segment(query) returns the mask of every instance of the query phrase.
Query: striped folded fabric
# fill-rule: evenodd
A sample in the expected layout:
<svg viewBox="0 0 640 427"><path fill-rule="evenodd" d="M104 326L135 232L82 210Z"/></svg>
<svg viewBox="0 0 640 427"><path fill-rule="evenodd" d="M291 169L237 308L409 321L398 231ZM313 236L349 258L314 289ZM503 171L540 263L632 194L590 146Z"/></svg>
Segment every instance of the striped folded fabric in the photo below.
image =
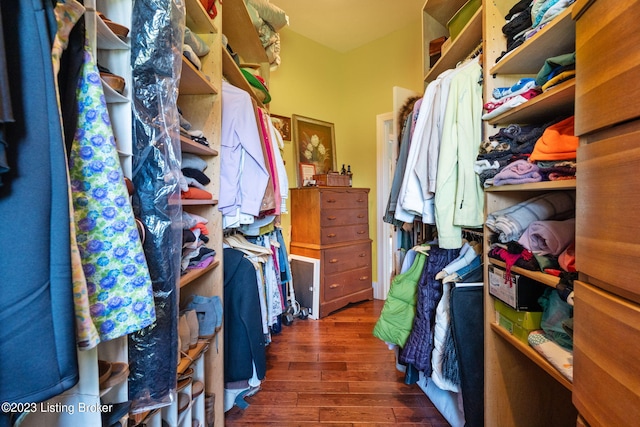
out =
<svg viewBox="0 0 640 427"><path fill-rule="evenodd" d="M487 227L494 232L498 233L499 240L504 243L518 240L530 224L536 221L540 221L554 219L566 219L574 215L575 207L575 193L571 191L554 191L529 199L525 201L501 210L488 214L486 222Z"/></svg>

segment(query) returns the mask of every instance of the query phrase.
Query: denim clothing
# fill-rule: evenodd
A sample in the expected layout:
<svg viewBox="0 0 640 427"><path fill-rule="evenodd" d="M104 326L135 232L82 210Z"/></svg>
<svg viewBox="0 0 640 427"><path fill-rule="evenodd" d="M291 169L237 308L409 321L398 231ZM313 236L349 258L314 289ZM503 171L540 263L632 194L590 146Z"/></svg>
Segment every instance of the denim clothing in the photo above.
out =
<svg viewBox="0 0 640 427"><path fill-rule="evenodd" d="M0 247L5 249L0 257L0 352L3 356L0 366L0 402L40 402L66 391L77 383L79 377L76 353L70 254L70 222L66 159L52 65L52 42L57 30L51 1L28 1L2 1L2 28L6 39L12 42L5 45L9 79L11 83L11 102L15 122L5 124L7 147L7 160L12 169L3 176L3 184L0 188ZM0 414L0 426L8 425L8 414ZM37 230L37 235L30 238L20 234L27 230Z"/></svg>

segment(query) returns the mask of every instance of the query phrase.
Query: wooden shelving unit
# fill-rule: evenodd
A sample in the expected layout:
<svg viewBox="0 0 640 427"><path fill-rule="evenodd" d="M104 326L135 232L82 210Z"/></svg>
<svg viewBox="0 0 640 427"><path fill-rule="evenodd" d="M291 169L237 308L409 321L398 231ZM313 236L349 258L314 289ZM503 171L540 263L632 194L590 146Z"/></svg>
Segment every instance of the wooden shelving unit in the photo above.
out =
<svg viewBox="0 0 640 427"><path fill-rule="evenodd" d="M205 156L218 156L219 152L216 150L202 144L196 142L180 134L181 148L182 152Z"/></svg>

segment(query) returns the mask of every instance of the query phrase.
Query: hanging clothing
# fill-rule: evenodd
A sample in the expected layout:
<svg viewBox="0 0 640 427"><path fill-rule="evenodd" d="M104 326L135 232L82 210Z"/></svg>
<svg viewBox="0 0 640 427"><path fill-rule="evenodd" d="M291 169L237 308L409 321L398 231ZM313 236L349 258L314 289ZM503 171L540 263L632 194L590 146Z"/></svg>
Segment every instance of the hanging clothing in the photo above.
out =
<svg viewBox="0 0 640 427"><path fill-rule="evenodd" d="M222 99L221 160L219 208L224 216L234 216L240 214L259 216L262 200L268 183L269 175L265 163L252 102L248 93L224 81L222 85ZM225 224L224 229L237 224Z"/></svg>
<svg viewBox="0 0 640 427"><path fill-rule="evenodd" d="M444 118L436 181L435 204L436 224L438 231L438 241L441 248L449 249L460 248L462 244L461 227L481 227L484 222L484 194L477 175L473 168L481 141L482 86L479 82L483 73L477 58L457 69L451 81Z"/></svg>
<svg viewBox="0 0 640 427"><path fill-rule="evenodd" d="M124 336L150 325L155 319L155 310L150 276L121 168L99 73L89 45L88 35L85 41L84 62L78 93L78 129L72 145L69 162L72 192L75 214L76 234L88 287L92 318L103 341Z"/></svg>
<svg viewBox="0 0 640 427"><path fill-rule="evenodd" d="M266 371L266 361L265 344L260 315L260 306L256 281L255 270L251 262L245 258L242 252L232 248L224 248L224 255L225 264L224 273L224 318L225 330L224 339L225 343L224 378L225 383L247 380L253 377L254 367L259 380L264 379Z"/></svg>
<svg viewBox="0 0 640 427"><path fill-rule="evenodd" d="M0 247L8 248L0 258L0 325L0 351L3 357L0 367L0 402L40 402L66 391L76 384L79 377L76 353L70 255L70 218L66 158L52 65L52 42L57 29L52 3L47 1L18 2L2 0L2 28L5 38L11 37L12 42L5 45L7 63L12 65L6 69L11 86L11 103L15 123L5 123L7 160L11 168L3 177L3 184L0 188ZM21 238L19 233L24 230L38 230L37 238ZM8 414L1 413L0 426L8 425Z"/></svg>
<svg viewBox="0 0 640 427"><path fill-rule="evenodd" d="M418 283L426 273L426 255L422 253L418 253L409 270L404 273L396 275L392 281L388 295L379 318L374 328L373 333L376 337L388 343L394 344L400 347L404 346L411 332L415 314L416 296Z"/></svg>
<svg viewBox="0 0 640 427"><path fill-rule="evenodd" d="M435 279L437 273L458 256L459 250L455 249L449 250L436 246L432 246L429 251L425 272L418 283L416 308L415 315L411 332L400 355L400 360L404 363L414 365L416 369L423 371L427 377L431 375L431 361L434 339L434 326L437 306L442 296L442 282Z"/></svg>
<svg viewBox="0 0 640 427"><path fill-rule="evenodd" d="M182 67L181 46L183 40L184 16L170 1L133 1L130 38L137 41L131 45L131 63L134 95L132 180L136 190L133 197L134 209L147 230L144 247L152 283L156 314L156 321L142 330L129 334L128 348L129 360L128 399L132 401L132 410L136 413L170 404L175 393L178 358L178 290L182 236L180 227L181 207L169 201L180 198L179 175L180 162L174 155L180 151L177 99L180 71Z"/></svg>

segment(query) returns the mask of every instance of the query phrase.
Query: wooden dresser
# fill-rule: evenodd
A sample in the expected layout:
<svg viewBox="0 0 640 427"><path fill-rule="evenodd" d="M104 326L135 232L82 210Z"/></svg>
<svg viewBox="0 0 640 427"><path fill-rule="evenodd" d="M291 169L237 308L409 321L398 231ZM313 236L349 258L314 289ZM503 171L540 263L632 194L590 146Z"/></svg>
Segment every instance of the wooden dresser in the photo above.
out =
<svg viewBox="0 0 640 427"><path fill-rule="evenodd" d="M627 1L582 0L575 2L576 34L576 104L575 133L581 138L578 153L576 224L576 264L581 280L575 283L573 401L585 422L592 427L638 425L640 414L640 287L638 279L640 256L638 213L640 206L640 119L639 86L629 80L640 72L639 33L635 30L640 14L640 0Z"/></svg>
<svg viewBox="0 0 640 427"><path fill-rule="evenodd" d="M310 187L291 190L291 216L292 226L290 250L291 254L300 255L320 260L319 317L325 317L330 313L351 303L373 298L371 250L371 241L369 237L368 212L368 188L335 187Z"/></svg>

